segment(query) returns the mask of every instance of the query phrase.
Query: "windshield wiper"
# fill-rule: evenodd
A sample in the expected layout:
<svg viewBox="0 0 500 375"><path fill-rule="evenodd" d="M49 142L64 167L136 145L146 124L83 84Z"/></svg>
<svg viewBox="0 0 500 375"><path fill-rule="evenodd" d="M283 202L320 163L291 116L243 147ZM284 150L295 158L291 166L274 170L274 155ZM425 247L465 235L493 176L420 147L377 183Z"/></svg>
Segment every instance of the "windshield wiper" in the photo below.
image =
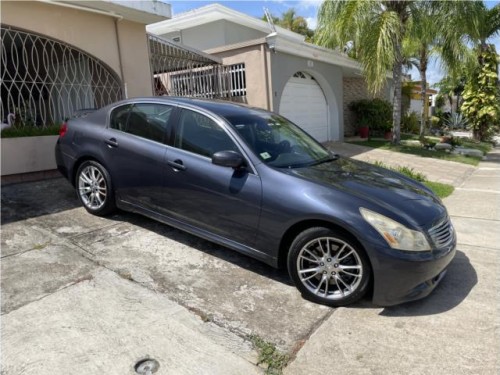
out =
<svg viewBox="0 0 500 375"><path fill-rule="evenodd" d="M326 157L316 161L312 161L285 165L277 166L275 167L282 168L287 168L291 169L296 168L300 168L314 166L324 163L334 161L338 159L340 155L334 154L330 154L330 155Z"/></svg>
<svg viewBox="0 0 500 375"><path fill-rule="evenodd" d="M334 161L338 159L339 157L339 155L337 154L330 154L330 155L317 161L312 163L311 166L319 165L324 163Z"/></svg>

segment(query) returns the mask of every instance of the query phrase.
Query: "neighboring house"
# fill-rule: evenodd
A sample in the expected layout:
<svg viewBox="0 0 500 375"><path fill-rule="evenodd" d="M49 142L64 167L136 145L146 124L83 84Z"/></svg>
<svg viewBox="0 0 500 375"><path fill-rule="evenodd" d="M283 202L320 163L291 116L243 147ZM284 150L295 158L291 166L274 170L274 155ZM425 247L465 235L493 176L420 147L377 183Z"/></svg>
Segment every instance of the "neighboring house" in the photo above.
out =
<svg viewBox="0 0 500 375"><path fill-rule="evenodd" d="M415 112L420 116L422 112L422 97L421 93L422 87L421 81L413 81L409 82L411 86L410 101L409 112ZM431 114L430 108L433 106L433 98L439 91L429 88L427 83L426 97L427 95L426 108L428 118Z"/></svg>
<svg viewBox="0 0 500 375"><path fill-rule="evenodd" d="M217 4L212 4L177 16L172 19L146 26L149 33L198 49L221 59L223 64L231 67L231 85L232 99L277 112L289 118L305 129L319 141L342 140L344 136L354 134L355 128L347 106L351 101L368 97L366 86L359 63L338 52L306 43L301 35ZM182 89L179 85L189 77L181 74L170 78L169 88L173 94ZM384 96L389 97L387 89Z"/></svg>
<svg viewBox="0 0 500 375"><path fill-rule="evenodd" d="M79 109L101 107L125 97L152 95L152 79L149 48L145 25L171 18L171 5L160 2L132 1L44 1L1 1L1 99L0 116L3 122L9 113L16 113L18 121L28 125L47 125L59 123Z"/></svg>

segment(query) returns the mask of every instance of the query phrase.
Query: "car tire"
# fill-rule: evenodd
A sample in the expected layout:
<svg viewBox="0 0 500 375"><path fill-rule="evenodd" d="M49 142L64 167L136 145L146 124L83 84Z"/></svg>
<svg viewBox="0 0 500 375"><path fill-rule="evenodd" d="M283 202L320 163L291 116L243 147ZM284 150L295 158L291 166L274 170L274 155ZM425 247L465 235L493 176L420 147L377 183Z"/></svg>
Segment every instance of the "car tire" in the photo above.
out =
<svg viewBox="0 0 500 375"><path fill-rule="evenodd" d="M92 214L99 216L104 216L109 214L116 210L115 197L110 175L104 166L94 160L90 160L82 163L77 170L75 182L76 190L78 197L87 211Z"/></svg>
<svg viewBox="0 0 500 375"><path fill-rule="evenodd" d="M318 303L334 307L349 305L361 299L367 292L371 277L371 267L364 250L360 244L343 234L325 227L316 227L305 230L296 237L291 246L288 255L288 271L295 285L306 299Z"/></svg>

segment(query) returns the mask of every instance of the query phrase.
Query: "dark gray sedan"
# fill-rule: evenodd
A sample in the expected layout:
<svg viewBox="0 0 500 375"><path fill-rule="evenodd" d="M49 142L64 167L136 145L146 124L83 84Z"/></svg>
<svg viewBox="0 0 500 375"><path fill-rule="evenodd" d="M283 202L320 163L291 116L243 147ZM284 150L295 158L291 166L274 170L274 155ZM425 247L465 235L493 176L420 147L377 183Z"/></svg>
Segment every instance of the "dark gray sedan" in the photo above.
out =
<svg viewBox="0 0 500 375"><path fill-rule="evenodd" d="M423 185L397 173L332 154L301 129L277 114L230 103L178 98L139 98L119 102L63 124L56 147L56 158L59 169L75 187L78 196L87 211L96 215L107 215L117 208L142 214L255 258L276 267L286 267L296 286L306 299L332 306L348 305L370 292L377 305L391 305L424 297L432 291L442 278L455 253L456 237L445 207L433 193Z"/></svg>

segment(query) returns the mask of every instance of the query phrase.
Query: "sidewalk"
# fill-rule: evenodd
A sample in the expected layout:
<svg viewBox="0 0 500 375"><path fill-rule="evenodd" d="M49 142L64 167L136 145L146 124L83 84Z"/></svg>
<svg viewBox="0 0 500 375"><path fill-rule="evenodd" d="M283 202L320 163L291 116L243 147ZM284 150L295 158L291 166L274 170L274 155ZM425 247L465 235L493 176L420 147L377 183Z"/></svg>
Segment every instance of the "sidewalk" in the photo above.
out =
<svg viewBox="0 0 500 375"><path fill-rule="evenodd" d="M350 157L359 160L373 163L378 160L389 166L395 167L400 166L406 166L424 174L429 181L444 183L452 185L456 187L460 186L465 180L475 169L473 166L461 163L422 157L414 155L401 153L345 143L339 142L331 142L326 145L329 149L343 156Z"/></svg>
<svg viewBox="0 0 500 375"><path fill-rule="evenodd" d="M316 330L285 371L285 375L318 374L386 374L455 374L459 373L498 374L500 370L499 362L500 318L499 292L500 278L500 148L495 148L488 156L488 160L480 163L478 167L444 202L447 207L458 234L457 254L440 286L427 299L390 308L378 308L362 306L338 309Z"/></svg>

